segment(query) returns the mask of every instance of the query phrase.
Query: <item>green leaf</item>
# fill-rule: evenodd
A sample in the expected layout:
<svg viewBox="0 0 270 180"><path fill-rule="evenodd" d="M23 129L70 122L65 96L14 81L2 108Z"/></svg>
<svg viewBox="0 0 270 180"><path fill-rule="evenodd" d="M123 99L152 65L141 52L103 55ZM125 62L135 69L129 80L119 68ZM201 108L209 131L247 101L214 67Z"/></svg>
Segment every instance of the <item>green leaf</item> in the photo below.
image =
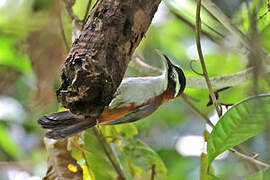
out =
<svg viewBox="0 0 270 180"><path fill-rule="evenodd" d="M263 171L261 171L246 178L245 180L269 180L270 178L270 168L267 169Z"/></svg>
<svg viewBox="0 0 270 180"><path fill-rule="evenodd" d="M116 178L117 176L116 172L111 163L108 159L107 156L104 151L97 138L93 133L93 129L88 129L90 130L85 131L84 138L84 143L83 147L87 152L88 153L84 153L84 157L88 169L90 173L91 172L95 179L100 180L98 179L107 180L112 180Z"/></svg>
<svg viewBox="0 0 270 180"><path fill-rule="evenodd" d="M209 166L213 160L220 154L226 150L239 144L256 135L262 131L265 126L265 122L270 112L270 94L264 94L248 98L236 104L224 114L214 128L208 140L207 148L209 159Z"/></svg>
<svg viewBox="0 0 270 180"><path fill-rule="evenodd" d="M137 139L124 139L120 144L120 149L121 153L120 158L122 161L126 159L130 172L135 179L139 178L140 179L151 179L153 168L154 165L154 179L157 180L162 180L166 179L167 175L167 170L163 162L157 153L155 152L141 141ZM126 163L121 163L124 164Z"/></svg>
<svg viewBox="0 0 270 180"><path fill-rule="evenodd" d="M144 144L139 140L133 138L138 132L136 127L132 124L124 124L126 125L108 126L101 126L99 127L107 141L108 142L114 142L109 144L112 148L115 155L120 161L120 166L123 166L123 171L127 179L150 179L153 173L154 168L154 180L162 179L160 180L166 179L167 175L167 170L164 164L159 156L150 148ZM95 134L93 129L88 129L90 130L85 131L83 140L84 144L82 147L81 152L73 148L73 156L79 163L83 169L84 179L98 179L107 180L116 179L118 175L117 176L116 172L104 151L103 147L100 145L100 141Z"/></svg>
<svg viewBox="0 0 270 180"><path fill-rule="evenodd" d="M105 137L121 136L127 138L132 138L139 133L135 125L131 123L127 123L127 124L118 125L110 126L102 126L100 127Z"/></svg>
<svg viewBox="0 0 270 180"><path fill-rule="evenodd" d="M6 152L7 153L13 157L15 158L19 158L23 153L21 150L20 146L15 142L12 138L4 125L0 124L0 145Z"/></svg>

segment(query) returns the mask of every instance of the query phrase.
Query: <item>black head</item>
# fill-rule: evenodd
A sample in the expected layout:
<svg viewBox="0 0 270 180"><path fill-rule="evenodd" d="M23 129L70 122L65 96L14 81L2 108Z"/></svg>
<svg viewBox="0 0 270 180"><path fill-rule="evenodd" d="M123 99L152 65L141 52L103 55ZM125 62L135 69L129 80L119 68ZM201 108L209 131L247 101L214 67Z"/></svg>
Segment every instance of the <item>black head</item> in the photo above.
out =
<svg viewBox="0 0 270 180"><path fill-rule="evenodd" d="M168 57L164 54L163 54L168 64L168 86L172 86L174 90L174 97L176 97L182 94L185 88L186 84L186 79L182 69L179 67L171 63L171 62Z"/></svg>

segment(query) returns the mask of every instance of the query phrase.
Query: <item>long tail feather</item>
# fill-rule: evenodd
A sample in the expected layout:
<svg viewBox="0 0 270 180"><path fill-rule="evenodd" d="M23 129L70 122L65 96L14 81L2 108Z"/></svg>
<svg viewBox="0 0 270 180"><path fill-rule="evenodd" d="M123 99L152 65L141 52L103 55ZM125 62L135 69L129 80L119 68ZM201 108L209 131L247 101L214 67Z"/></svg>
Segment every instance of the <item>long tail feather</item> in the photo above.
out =
<svg viewBox="0 0 270 180"><path fill-rule="evenodd" d="M84 120L80 122L69 126L63 127L58 129L54 129L46 133L46 137L49 138L58 140L59 139L63 139L72 136L96 125L96 122L94 121Z"/></svg>
<svg viewBox="0 0 270 180"><path fill-rule="evenodd" d="M78 117L80 116L75 115L68 111L61 111L63 112L58 112L49 114L42 117L38 120L38 122L43 128L52 130L46 134L46 137L54 139L63 139L71 136L96 125L96 121L94 120L86 119Z"/></svg>
<svg viewBox="0 0 270 180"><path fill-rule="evenodd" d="M42 127L43 128L47 129L51 129L68 126L71 125L76 124L76 123L81 121L75 115L68 111L61 111L63 112L59 112L48 114L40 118L38 122Z"/></svg>

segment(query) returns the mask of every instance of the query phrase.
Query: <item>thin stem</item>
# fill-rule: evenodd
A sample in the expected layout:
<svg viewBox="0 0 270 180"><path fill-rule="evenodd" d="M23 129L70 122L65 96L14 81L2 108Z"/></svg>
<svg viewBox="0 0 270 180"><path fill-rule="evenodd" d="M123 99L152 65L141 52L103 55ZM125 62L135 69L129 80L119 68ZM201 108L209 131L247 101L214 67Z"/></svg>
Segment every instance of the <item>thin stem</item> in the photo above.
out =
<svg viewBox="0 0 270 180"><path fill-rule="evenodd" d="M258 160L253 157L250 157L246 155L239 152L233 148L229 149L229 151L245 161L246 161L253 164L257 165L264 168L269 168L270 166L270 165L264 162Z"/></svg>
<svg viewBox="0 0 270 180"><path fill-rule="evenodd" d="M60 13L61 10L59 10L59 17L58 15L60 28L61 35L63 39L65 46L66 52L68 53L70 49L69 45L68 44L64 29L63 24L63 23L61 15L61 11Z"/></svg>
<svg viewBox="0 0 270 180"><path fill-rule="evenodd" d="M180 21L184 23L195 31L195 25L184 17L177 13L172 7L168 6L166 7L169 7L170 12ZM211 35L211 34L205 31L202 31L203 35L204 35L213 41L214 41L214 39Z"/></svg>
<svg viewBox="0 0 270 180"><path fill-rule="evenodd" d="M241 41L243 45L250 49L248 46L249 42L249 41L246 35L239 30L231 21L214 3L210 0L202 0L202 4L214 17L218 19L220 23L224 25L225 29L226 28L233 34Z"/></svg>
<svg viewBox="0 0 270 180"><path fill-rule="evenodd" d="M124 180L126 179L124 175L124 173L118 160L113 151L111 147L107 142L102 133L97 127L93 127L92 129L95 135L98 139L106 155L112 164L118 175L120 180Z"/></svg>
<svg viewBox="0 0 270 180"><path fill-rule="evenodd" d="M253 78L253 69L255 68L249 68L230 75L220 76L213 77L209 78L212 85L213 89L222 89L222 88L230 86L231 87L239 85ZM129 64L129 66L139 71L139 73L146 75L158 75L162 73L162 70L158 68L152 66L144 62L142 58L136 55L133 59ZM186 87L189 88L204 89L208 89L207 85L204 78L196 77L186 77ZM263 75L270 72L270 66L266 64L263 64L264 68L264 72L259 75Z"/></svg>
<svg viewBox="0 0 270 180"><path fill-rule="evenodd" d="M200 38L201 25L200 14L201 4L201 0L199 0L197 1L196 18L196 40L197 48L200 60L201 65L202 67L203 73L207 86L209 90L212 101L215 106L217 112L220 117L222 114L220 106L217 101L212 87L209 79L208 74L205 63L201 47Z"/></svg>
<svg viewBox="0 0 270 180"><path fill-rule="evenodd" d="M269 53L267 53L262 47L259 52L255 49L252 46L252 44L249 38L238 28L232 23L231 19L226 16L222 11L222 10L217 7L211 0L202 0L202 4L204 7L206 9L226 28L236 37L237 37L242 44L244 46L251 52L255 55L258 55L262 57L263 58L269 57Z"/></svg>
<svg viewBox="0 0 270 180"><path fill-rule="evenodd" d="M92 0L88 0L88 2L87 6L83 20L82 19L83 24L81 28L81 30L82 30L87 20L88 15L92 2Z"/></svg>
<svg viewBox="0 0 270 180"><path fill-rule="evenodd" d="M184 94L182 94L181 97L191 108L205 120L207 124L211 126L212 127L214 127L214 125L207 116L203 113L195 106L188 100L188 96Z"/></svg>
<svg viewBox="0 0 270 180"><path fill-rule="evenodd" d="M190 63L190 67L192 71L193 72L198 75L201 76L203 76L203 74L196 71L193 67L193 63L197 61L195 60L191 60Z"/></svg>
<svg viewBox="0 0 270 180"><path fill-rule="evenodd" d="M151 180L155 180L154 179L156 173L156 169L155 171L156 165L154 164L153 163L152 167Z"/></svg>
<svg viewBox="0 0 270 180"><path fill-rule="evenodd" d="M258 166L266 168L267 166L269 169L270 165L264 162L262 162L258 160L253 157L250 157L238 151L234 148L230 148L229 151L234 154L238 157L243 160L247 163L249 163L253 165L258 165ZM183 95L181 96L184 101L199 115L205 120L207 124L208 124L212 127L214 127L213 123L212 123L208 117L197 108L191 103L189 101L187 98L187 96Z"/></svg>
<svg viewBox="0 0 270 180"><path fill-rule="evenodd" d="M209 78L213 88L216 89L221 89L225 87L231 87L239 85L247 81L248 80L252 79L253 69L254 68L249 68L247 69L242 71L229 75L213 77ZM187 81L186 87L188 88L207 89L207 85L203 78L195 77L186 77ZM270 67L267 67L266 65L266 71L264 72L270 72Z"/></svg>
<svg viewBox="0 0 270 180"><path fill-rule="evenodd" d="M65 5L65 10L66 8L67 13L69 16L71 20L75 20L76 22L80 22L80 18L79 20L78 16L76 16L73 12L72 8L75 3L76 0L63 0Z"/></svg>
<svg viewBox="0 0 270 180"><path fill-rule="evenodd" d="M149 75L158 75L162 73L162 70L158 68L152 66L146 63L145 62L142 57L141 57L137 54L135 54L132 59L132 60L129 64L129 66L137 70L138 71L140 72L138 73Z"/></svg>

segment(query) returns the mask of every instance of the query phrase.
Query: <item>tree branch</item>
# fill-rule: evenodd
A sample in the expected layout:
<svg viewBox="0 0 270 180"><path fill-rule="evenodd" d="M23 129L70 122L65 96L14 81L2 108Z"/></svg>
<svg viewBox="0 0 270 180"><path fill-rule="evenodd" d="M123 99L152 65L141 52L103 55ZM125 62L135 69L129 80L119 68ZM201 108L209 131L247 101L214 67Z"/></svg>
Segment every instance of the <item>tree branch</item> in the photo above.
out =
<svg viewBox="0 0 270 180"><path fill-rule="evenodd" d="M208 74L205 63L201 48L200 37L201 25L200 14L201 4L201 0L199 0L197 1L196 18L196 39L197 49L199 57L203 72L203 75L205 79L206 83L210 93L210 96L218 114L220 117L222 114L222 110L216 98L215 94L208 76Z"/></svg>
<svg viewBox="0 0 270 180"><path fill-rule="evenodd" d="M58 101L62 103L64 107L69 109L76 114L81 114L95 118L99 116L106 106L111 102L112 98L122 79L132 55L141 40L144 36L158 7L160 0L144 0L140 1L134 0L117 0L113 1L99 0L92 10L88 19L79 37L74 41L71 49L63 67L62 84L57 93ZM66 3L67 9L71 17L76 21L76 16L72 15L71 6L75 0L69 0L70 4Z"/></svg>

